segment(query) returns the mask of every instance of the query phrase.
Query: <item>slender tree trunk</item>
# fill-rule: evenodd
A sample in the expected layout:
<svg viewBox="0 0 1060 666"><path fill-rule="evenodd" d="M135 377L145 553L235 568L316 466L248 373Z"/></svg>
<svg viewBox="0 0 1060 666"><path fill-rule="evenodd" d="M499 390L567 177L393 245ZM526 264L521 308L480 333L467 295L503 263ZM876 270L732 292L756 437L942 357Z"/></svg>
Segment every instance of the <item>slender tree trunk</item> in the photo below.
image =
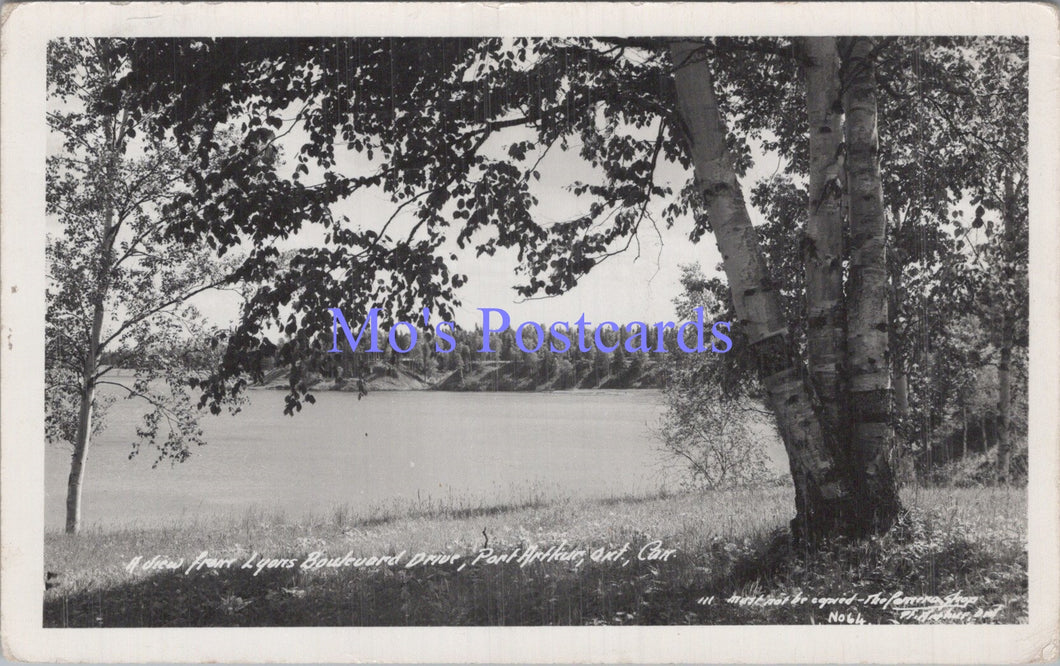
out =
<svg viewBox="0 0 1060 666"><path fill-rule="evenodd" d="M894 387L894 412L892 422L894 433L890 458L893 470L899 477L906 474L907 462L912 453L910 443L907 438L909 410L907 364L907 350L896 346L892 350L891 374ZM899 321L902 275L903 265L894 254L889 253L887 257L887 267L890 284L888 290L888 320L891 332L896 342ZM901 240L903 217L899 206L892 202L891 207L890 226L893 226L892 241L896 247Z"/></svg>
<svg viewBox="0 0 1060 666"><path fill-rule="evenodd" d="M839 374L845 335L843 305L843 229L841 152L843 144L838 52L835 37L811 37L800 41L806 61L803 70L806 86L809 133L809 212L803 247L807 308L807 344L809 372L820 400L827 427L841 439L844 432Z"/></svg>
<svg viewBox="0 0 1060 666"><path fill-rule="evenodd" d="M962 460L967 457L968 433L967 406L962 406Z"/></svg>
<svg viewBox="0 0 1060 666"><path fill-rule="evenodd" d="M66 516L65 531L69 534L75 534L80 531L82 523L82 491L85 472L85 465L92 428L92 411L95 389L91 381L85 381L82 387L81 400L78 423L71 462L71 468L68 480L68 487L66 505ZM87 374L89 362L86 361L86 377L91 377L95 370L91 369L91 374Z"/></svg>
<svg viewBox="0 0 1060 666"><path fill-rule="evenodd" d="M909 412L908 397L908 377L904 369L904 361L900 358L895 359L896 366L893 371L894 377L894 419L892 423L893 435L889 458L893 472L897 478L907 478L912 452L909 442L905 436L907 428L896 428L898 424L906 424Z"/></svg>
<svg viewBox="0 0 1060 666"><path fill-rule="evenodd" d="M899 417L904 418L908 416L909 409L908 394L908 376L905 371L904 367L899 367L896 371L895 385L894 389L895 395L895 407L896 413Z"/></svg>
<svg viewBox="0 0 1060 666"><path fill-rule="evenodd" d="M997 441L998 483L1003 484L1008 483L1009 479L1011 455L1011 443L1009 429L1011 390L1010 368L1012 352L1012 346L1011 335L1007 335L1002 344L998 369L999 384L998 428Z"/></svg>
<svg viewBox="0 0 1060 666"><path fill-rule="evenodd" d="M674 42L671 50L678 104L697 183L718 246L736 310L758 362L758 369L787 451L796 488L796 502L800 513L793 522L796 534L808 539L843 530L850 522L849 512L854 508L847 470L834 441L828 442L820 415L814 409L811 389L805 371L797 364L777 291L767 269L726 144L726 130L718 108L710 70L697 51L703 45L695 42Z"/></svg>
<svg viewBox="0 0 1060 666"><path fill-rule="evenodd" d="M113 213L108 211L103 233L103 250L101 254L100 276L97 281L97 292L94 297L92 321L83 368L80 411L68 484L65 532L71 534L79 533L82 523L82 490L85 471L85 464L92 433L93 404L95 395L98 364L106 291L109 285L109 269L112 247Z"/></svg>
<svg viewBox="0 0 1060 666"><path fill-rule="evenodd" d="M95 395L102 329L106 296L109 289L113 257L113 246L117 231L117 225L113 194L106 192L107 208L104 213L95 289L92 305L93 316L84 360L79 417L68 480L65 532L69 534L78 534L82 525L82 491L85 472L85 465L92 433L93 404ZM108 172L107 183L112 187L116 184L118 175L117 164L119 152L118 141L113 138L121 135L116 127L108 135L108 153L105 157L104 169Z"/></svg>
<svg viewBox="0 0 1060 666"><path fill-rule="evenodd" d="M85 471L85 464L92 433L93 405L96 387L95 373L97 372L104 311L104 300L109 281L108 277L112 243L113 213L108 211L103 233L103 250L101 254L100 276L97 280L98 289L93 301L93 316L83 368L80 410L68 483L65 532L73 535L79 532L82 524L82 490Z"/></svg>
<svg viewBox="0 0 1060 666"><path fill-rule="evenodd" d="M895 414L901 420L907 419L909 412L907 362L907 351L896 348L892 350L893 355L892 372L894 386ZM889 254L887 263L890 282L888 293L889 320L891 333L895 331L901 294L902 274L902 265ZM903 217L898 206L892 205L891 209L893 222L895 243L900 242L903 223Z"/></svg>
<svg viewBox="0 0 1060 666"><path fill-rule="evenodd" d="M908 462L912 454L910 444L907 438L909 409L908 392L908 377L905 367L904 357L898 356L895 360L894 378L895 418L894 423L902 425L893 438L891 459L892 463L892 468L899 477L905 478L908 470Z"/></svg>
<svg viewBox="0 0 1060 666"><path fill-rule="evenodd" d="M1011 444L1009 428L1011 403L1011 365L1014 330L1012 307L1003 300L1000 353L998 368L999 394L997 430L997 480L1000 485L1009 483L1011 453ZM1015 225L1013 209L1014 191L1011 170L1006 170L1004 177L1005 199L1003 209L1004 218L1003 223L1002 252L1004 260L1003 274L1007 275L1013 263L1012 248L1014 241Z"/></svg>
<svg viewBox="0 0 1060 666"><path fill-rule="evenodd" d="M852 455L860 499L865 511L861 517L870 529L884 529L893 523L901 507L888 457L892 442L890 361L888 343L888 276L886 258L886 223L878 154L876 87L872 58L873 40L866 38L843 39L843 105L845 112L846 165L849 206L850 271L846 300L847 322L847 361L851 410Z"/></svg>

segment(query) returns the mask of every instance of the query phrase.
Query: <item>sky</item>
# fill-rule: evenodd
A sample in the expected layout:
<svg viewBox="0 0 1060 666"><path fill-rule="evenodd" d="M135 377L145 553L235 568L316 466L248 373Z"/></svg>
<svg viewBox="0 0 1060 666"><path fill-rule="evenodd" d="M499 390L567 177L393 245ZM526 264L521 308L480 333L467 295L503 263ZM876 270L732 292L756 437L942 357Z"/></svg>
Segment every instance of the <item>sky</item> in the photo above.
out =
<svg viewBox="0 0 1060 666"><path fill-rule="evenodd" d="M449 265L450 272L468 275L468 281L457 293L463 305L455 309L455 321L460 328L470 328L483 321L479 308L501 308L510 313L513 327L524 320L545 323L577 320L583 313L592 325L607 321L623 324L634 321L671 321L675 319L673 300L680 292L681 266L698 263L709 276L717 273L721 260L712 236L707 233L697 245L688 240L692 219L681 220L670 229L662 225L661 209L670 202L660 200L648 208L658 227L646 219L627 250L600 263L569 292L560 296L522 299L513 288L526 280L517 274L517 251L500 249L492 256L476 257L473 246L462 250L452 243L445 247L445 254L454 253L458 259ZM565 189L574 180L599 182L591 167L576 154L580 146L573 142L565 153L556 145L539 164L540 182L535 182L533 192L539 202L534 212L536 221L545 225L579 216L587 212L589 200L576 197ZM355 227L379 230L400 204L379 188L360 191L334 208L333 215L346 215ZM200 294L191 301L211 322L220 326L233 325L239 313L240 298L227 290ZM288 178L297 162L283 157L296 155L309 136L299 127L285 126L281 129L279 173ZM742 182L748 202L750 187L759 180L780 173L782 166L777 156L754 149L755 165ZM336 147L336 171L348 175L365 175L379 168L364 156ZM505 155L510 143L533 138L533 130L514 128L496 134L481 150L488 156ZM677 192L691 175L679 166L660 160L655 179ZM284 249L322 245L325 231L311 224L279 246ZM396 235L415 221L411 213L398 217L388 230ZM61 137L53 132L48 136L48 154L62 152ZM127 155L133 157L144 148L139 138L130 142ZM321 179L322 173L313 170L301 180L309 185ZM348 322L362 321L365 313L345 311ZM47 230L53 234L59 230L58 221L50 216ZM645 138L653 140L657 127L644 128ZM758 224L764 220L752 209L752 221ZM288 116L292 123L296 114L292 108Z"/></svg>
<svg viewBox="0 0 1060 666"><path fill-rule="evenodd" d="M476 257L473 246L460 251L454 243L446 247L458 256L449 271L466 274L469 280L458 292L462 305L454 310L457 326L468 329L483 320L479 308L502 308L511 315L513 328L519 322L575 321L584 313L588 322L612 321L620 324L636 321L671 321L675 318L673 300L680 292L681 266L698 262L709 276L715 273L721 260L712 236L707 233L697 245L688 240L692 219L681 220L671 228L664 227L660 211L669 201L659 201L648 209L660 224L656 227L646 220L627 250L600 263L571 290L561 296L524 299L513 290L526 279L517 274L517 250L499 249L494 256ZM554 148L538 167L542 177L533 190L539 202L535 214L539 223L547 224L583 215L589 204L588 199L579 199L565 189L575 179L591 181L594 173L576 154L578 146L573 144L566 154ZM333 214L347 216L356 227L379 230L399 205L378 189L361 191L335 207ZM216 324L230 323L238 314L238 300L229 293L213 293L200 296L193 303ZM749 201L749 188L759 179L781 172L777 156L756 151L756 165L742 183ZM369 173L375 168L362 156L339 153L336 170L348 175ZM660 161L656 182L668 182L676 192L690 176L681 167ZM310 247L323 241L323 231L318 227L309 227L285 243L285 247ZM486 154L500 154L511 143L530 136L511 131L483 149ZM297 130L285 137L282 154L294 155L304 138ZM387 231L397 234L413 222L412 214L397 218ZM363 320L363 313L343 312L351 323ZM281 175L293 170L293 164L283 163L278 167ZM752 220L759 224L763 219L752 210ZM312 172L302 180L315 183Z"/></svg>

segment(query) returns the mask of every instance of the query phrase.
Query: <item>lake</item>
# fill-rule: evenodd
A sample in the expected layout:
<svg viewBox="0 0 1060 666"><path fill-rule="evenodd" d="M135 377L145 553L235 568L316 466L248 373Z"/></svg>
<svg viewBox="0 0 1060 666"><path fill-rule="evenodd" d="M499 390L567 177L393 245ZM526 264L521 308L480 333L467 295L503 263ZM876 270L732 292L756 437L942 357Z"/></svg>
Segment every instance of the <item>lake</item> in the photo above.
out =
<svg viewBox="0 0 1060 666"><path fill-rule="evenodd" d="M95 437L88 456L83 505L84 525L90 527L150 526L220 516L240 516L252 508L283 512L290 520L328 512L341 504L356 510L401 500L467 498L475 504L514 501L533 496L603 497L654 492L662 487L678 489L680 481L651 433L663 410L661 394L654 390L602 390L541 393L458 393L427 391L373 392L360 401L354 393L318 392L317 401L292 418L282 414L284 391L252 390L241 414L203 417L207 445L196 448L188 461L174 465L165 461L152 470L153 448L130 460L128 456L143 407L137 401L119 400L109 409L107 429ZM49 444L46 455L46 529L62 529L70 449Z"/></svg>

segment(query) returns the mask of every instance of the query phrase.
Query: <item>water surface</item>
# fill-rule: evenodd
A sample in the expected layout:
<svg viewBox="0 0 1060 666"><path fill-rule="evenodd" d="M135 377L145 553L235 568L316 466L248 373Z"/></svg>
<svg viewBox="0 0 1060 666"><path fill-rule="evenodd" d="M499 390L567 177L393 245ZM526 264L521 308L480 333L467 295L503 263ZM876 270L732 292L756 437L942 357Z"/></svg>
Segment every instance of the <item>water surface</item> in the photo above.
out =
<svg viewBox="0 0 1060 666"><path fill-rule="evenodd" d="M535 494L596 497L649 492L679 484L652 434L663 409L659 392L653 390L552 392L548 393L459 393L424 391L374 392L361 401L352 393L322 392L294 418L282 415L284 391L253 390L241 414L203 418L207 446L196 448L188 461L174 465L164 462L154 469L151 448L131 460L128 456L142 409L136 401L120 400L109 409L107 429L95 437L87 462L83 509L86 526L154 525L222 515L238 516L253 507L282 512L293 519L329 511L341 504L363 509L396 500L467 498L489 502L513 501ZM62 529L66 482L69 471L69 448L49 445L46 455L46 528Z"/></svg>

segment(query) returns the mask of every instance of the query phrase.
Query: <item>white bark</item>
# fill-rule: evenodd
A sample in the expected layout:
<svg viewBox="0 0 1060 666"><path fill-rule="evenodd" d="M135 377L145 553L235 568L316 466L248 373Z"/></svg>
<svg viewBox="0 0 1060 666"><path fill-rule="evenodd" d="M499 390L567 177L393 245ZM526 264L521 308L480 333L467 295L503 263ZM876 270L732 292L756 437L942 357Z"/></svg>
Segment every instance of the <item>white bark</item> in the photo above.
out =
<svg viewBox="0 0 1060 666"><path fill-rule="evenodd" d="M675 42L671 48L679 113L683 122L697 182L720 253L736 311L758 358L759 371L786 447L801 503L811 508L847 498L849 490L832 451L828 448L820 419L815 412L809 387L793 357L788 329L780 306L779 295L769 275L735 172L733 159L726 146L726 129L718 108L709 67L696 52L701 44L694 42Z"/></svg>
<svg viewBox="0 0 1060 666"><path fill-rule="evenodd" d="M807 341L809 369L830 427L838 430L841 422L839 368L844 335L842 305L843 214L842 205L842 111L840 106L839 56L835 37L802 38L800 45L806 61L803 70L806 88L809 141L809 210L803 250L807 306Z"/></svg>
<svg viewBox="0 0 1060 666"><path fill-rule="evenodd" d="M847 361L852 422L852 453L862 501L870 500L875 503L873 522L891 523L900 507L888 457L893 437L891 421L891 390L888 303L889 290L886 257L886 222L878 153L876 90L873 62L873 40L869 38L851 38L843 41L843 105L846 117L844 127L849 208L850 271L846 294L847 332Z"/></svg>

